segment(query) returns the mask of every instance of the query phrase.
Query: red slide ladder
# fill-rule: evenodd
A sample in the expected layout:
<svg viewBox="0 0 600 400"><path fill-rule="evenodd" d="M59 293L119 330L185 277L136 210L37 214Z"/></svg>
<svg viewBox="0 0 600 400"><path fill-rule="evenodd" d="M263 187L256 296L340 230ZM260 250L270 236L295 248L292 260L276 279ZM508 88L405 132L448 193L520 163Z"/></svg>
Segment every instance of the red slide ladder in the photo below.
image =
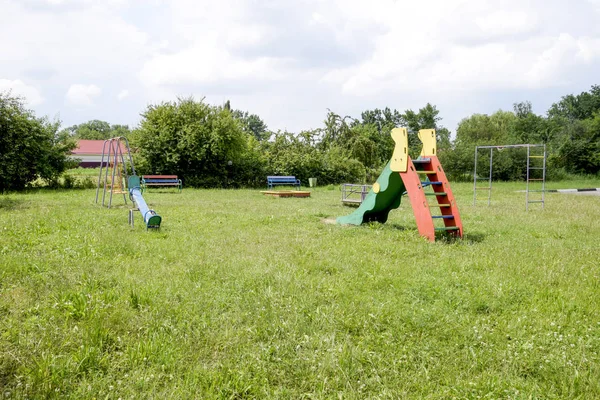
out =
<svg viewBox="0 0 600 400"><path fill-rule="evenodd" d="M447 178L437 156L431 155L413 161L409 156L407 172L399 172L409 197L420 236L426 237L431 241L435 241L435 233L439 231L445 231L456 237L463 238L463 228L458 208ZM439 224L435 221L443 221L443 227ZM432 216L432 209L435 211Z"/></svg>

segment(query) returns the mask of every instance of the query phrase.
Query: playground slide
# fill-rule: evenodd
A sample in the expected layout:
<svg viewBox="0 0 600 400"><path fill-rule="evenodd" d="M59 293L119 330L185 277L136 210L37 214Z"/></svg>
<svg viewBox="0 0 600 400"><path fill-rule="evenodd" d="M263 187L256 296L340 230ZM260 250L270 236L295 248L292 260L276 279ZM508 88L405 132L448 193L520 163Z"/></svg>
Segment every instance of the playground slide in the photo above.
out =
<svg viewBox="0 0 600 400"><path fill-rule="evenodd" d="M146 203L142 195L140 187L140 180L139 176L129 176L128 182L128 186L131 200L136 204L139 210L143 217L144 222L148 228L160 228L161 218L155 211L150 209Z"/></svg>
<svg viewBox="0 0 600 400"><path fill-rule="evenodd" d="M390 168L391 161L386 166L373 186L373 188L367 195L359 207L352 214L337 218L336 221L339 224L359 225L366 222L375 221L382 223L386 222L390 211L399 207L402 195L406 190L400 175L398 172L393 172Z"/></svg>

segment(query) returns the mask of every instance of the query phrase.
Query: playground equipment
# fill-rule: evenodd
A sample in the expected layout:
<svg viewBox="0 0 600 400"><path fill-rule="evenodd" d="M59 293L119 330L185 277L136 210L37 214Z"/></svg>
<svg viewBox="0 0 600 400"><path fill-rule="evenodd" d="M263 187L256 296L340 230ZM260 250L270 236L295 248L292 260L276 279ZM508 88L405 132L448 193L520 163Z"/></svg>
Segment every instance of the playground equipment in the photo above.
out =
<svg viewBox="0 0 600 400"><path fill-rule="evenodd" d="M135 170L130 151L128 140L123 137L116 137L104 141L96 194L96 203L98 203L100 187L103 183L102 205L110 208L112 204L113 194L122 194L124 202L127 203L126 195L127 191L124 183L127 179L129 169L135 176ZM106 200L107 191L110 195Z"/></svg>
<svg viewBox="0 0 600 400"><path fill-rule="evenodd" d="M133 175L128 178L128 186L130 194L130 198L142 215L145 224L147 229L152 228L158 229L160 226L162 218L153 210L148 207L142 195L139 175ZM129 219L130 225L133 226L133 213L134 209L130 209Z"/></svg>
<svg viewBox="0 0 600 400"><path fill-rule="evenodd" d="M408 133L406 128L396 128L390 133L396 145L391 159L359 207L352 214L335 219L338 224L346 224L359 225L366 222L376 221L382 223L386 223L390 211L399 207L403 193L408 195L416 221L419 234L427 238L431 241L435 241L435 233L439 231L445 231L456 237L463 237L463 229L457 205L445 174L436 154L436 135L434 129L420 130L418 135L423 144L423 148L418 159L412 160L408 153ZM432 215L431 208L440 210L440 215ZM436 226L436 221L443 221L443 226ZM428 198L435 199L435 203L429 203Z"/></svg>
<svg viewBox="0 0 600 400"><path fill-rule="evenodd" d="M527 148L527 165L525 199L527 212L530 203L540 203L543 210L545 203L546 155L546 144L517 144L515 145L481 146L476 146L474 160L474 171L473 204L475 207L477 200L477 190L484 190L488 191L488 207L491 203L492 184L493 162L493 150L502 150L506 148ZM477 175L478 154L480 149L489 149L489 176L479 178ZM488 180L488 187L477 187L477 182L482 180ZM530 193L541 193L541 198L530 199ZM541 189L537 190L532 190L529 185L536 184L541 184ZM539 150L544 150L540 155Z"/></svg>
<svg viewBox="0 0 600 400"><path fill-rule="evenodd" d="M160 228L161 218L154 210L149 209L142 195L140 184L140 178L136 174L135 169L131 155L128 140L124 137L117 137L105 140L103 147L101 163L96 194L96 203L99 202L100 187L103 186L102 199L102 206L110 208L112 204L113 194L122 194L124 203L127 204L127 193L132 203L133 207L129 212L129 222L133 227L133 210L139 210L142 215L147 228Z"/></svg>
<svg viewBox="0 0 600 400"><path fill-rule="evenodd" d="M372 187L371 185L357 184L353 184L345 183L341 185L341 192L342 194L341 198L342 204L352 206L357 206L361 204L364 200Z"/></svg>

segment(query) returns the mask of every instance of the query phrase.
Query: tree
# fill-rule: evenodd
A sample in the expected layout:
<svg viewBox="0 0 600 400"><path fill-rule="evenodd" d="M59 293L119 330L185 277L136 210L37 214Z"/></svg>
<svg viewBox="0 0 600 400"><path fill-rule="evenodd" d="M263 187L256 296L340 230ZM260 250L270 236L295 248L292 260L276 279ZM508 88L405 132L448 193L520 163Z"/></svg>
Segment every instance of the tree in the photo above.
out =
<svg viewBox="0 0 600 400"><path fill-rule="evenodd" d="M317 131L304 131L296 135L288 132L275 132L272 142L263 142L267 163L266 172L270 175L293 175L305 182L312 177L316 178L323 184L338 184L344 182L364 182L365 176L365 169L361 162L351 157L347 150L335 145L324 150L315 144L315 138L321 133Z"/></svg>
<svg viewBox="0 0 600 400"><path fill-rule="evenodd" d="M264 122L258 115L254 114L249 114L247 111L235 110L232 113L233 117L239 121L241 125L244 132L255 137L259 141L268 140L271 134L268 130L267 126Z"/></svg>
<svg viewBox="0 0 600 400"><path fill-rule="evenodd" d="M24 109L24 99L13 96L9 93L0 93L0 191L11 190L20 190L37 178L49 180L56 180L71 164L67 157L70 151L76 147L76 143L66 135L57 135L59 121L51 122L44 118L36 118L31 110Z"/></svg>
<svg viewBox="0 0 600 400"><path fill-rule="evenodd" d="M212 187L225 185L227 181L229 161L236 162L247 147L247 138L238 122L233 117L231 112L222 107L215 107L204 103L204 99L197 101L192 98L180 98L175 102L167 102L156 105L150 105L142 115L140 127L132 137L132 145L139 149L135 155L137 168L142 172L162 174L176 174L182 176L188 186L197 186Z"/></svg>
<svg viewBox="0 0 600 400"><path fill-rule="evenodd" d="M522 144L532 143L533 144L546 143L553 138L544 118L533 113L531 102L527 101L525 102L515 103L513 107L516 118L512 130L512 139L511 143Z"/></svg>
<svg viewBox="0 0 600 400"><path fill-rule="evenodd" d="M585 120L577 120L567 125L564 130L565 136L564 141L558 151L557 164L570 172L577 173L595 174L600 172L600 112L595 114L594 118L590 118Z"/></svg>
<svg viewBox="0 0 600 400"><path fill-rule="evenodd" d="M436 129L437 145L439 151L443 152L451 147L450 136L450 131L438 123L443 119L439 116L439 110L433 105L428 103L416 113L411 110L407 110L401 116L408 128L409 134L409 151L412 157L416 157L420 153L421 143L418 137L418 131L422 129Z"/></svg>
<svg viewBox="0 0 600 400"><path fill-rule="evenodd" d="M464 119L459 123L452 151L445 152L441 157L446 171L453 179L472 179L474 152L476 146L489 145L499 145L512 144L513 130L517 118L513 112L498 111L492 115L476 114ZM494 155L494 179L509 179L512 175L520 173L519 166L519 153L512 151ZM480 153L478 169L482 170L489 162L488 153Z"/></svg>
<svg viewBox="0 0 600 400"><path fill-rule="evenodd" d="M104 140L116 137L128 137L130 133L130 128L126 125L118 125L120 124L111 125L107 122L99 120L93 120L66 128L66 132L76 139L87 140Z"/></svg>
<svg viewBox="0 0 600 400"><path fill-rule="evenodd" d="M558 103L554 103L548 111L548 118L562 118L570 121L587 119L592 118L594 114L600 111L600 85L593 85L589 92L583 92L576 96L571 94L563 97L561 99Z"/></svg>

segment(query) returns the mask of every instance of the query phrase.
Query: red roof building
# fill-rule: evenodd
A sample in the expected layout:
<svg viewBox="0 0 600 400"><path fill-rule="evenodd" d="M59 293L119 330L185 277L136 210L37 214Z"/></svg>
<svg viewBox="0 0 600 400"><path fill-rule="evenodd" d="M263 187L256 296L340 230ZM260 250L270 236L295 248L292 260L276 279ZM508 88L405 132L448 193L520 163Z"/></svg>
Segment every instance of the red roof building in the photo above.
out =
<svg viewBox="0 0 600 400"><path fill-rule="evenodd" d="M71 152L71 158L80 160L80 167L87 168L93 168L98 167L101 165L103 149L105 141L103 140L78 140L78 147ZM123 154L127 154L127 150L124 143L120 143ZM104 149L105 153L105 157L107 157L108 149L108 144Z"/></svg>

